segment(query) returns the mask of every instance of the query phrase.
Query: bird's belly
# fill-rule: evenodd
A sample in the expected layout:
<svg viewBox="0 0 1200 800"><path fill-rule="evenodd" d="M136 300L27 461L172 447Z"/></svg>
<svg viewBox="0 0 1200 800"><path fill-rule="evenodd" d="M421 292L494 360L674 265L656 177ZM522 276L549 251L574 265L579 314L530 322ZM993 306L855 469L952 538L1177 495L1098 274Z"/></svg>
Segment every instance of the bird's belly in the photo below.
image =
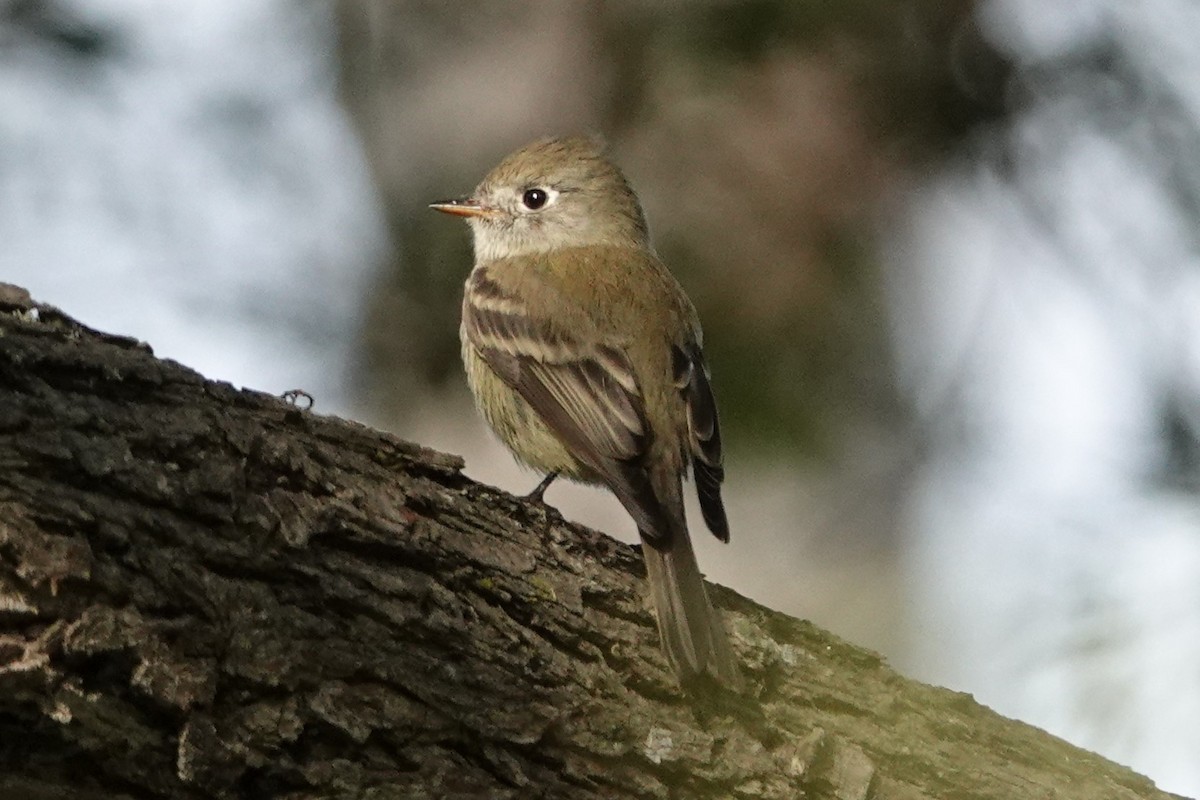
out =
<svg viewBox="0 0 1200 800"><path fill-rule="evenodd" d="M468 382L478 408L490 426L519 462L543 473L558 472L565 477L584 482L595 482L589 471L574 458L558 438L546 425L538 413L513 389L496 374L470 343L464 340L462 346L462 355Z"/></svg>

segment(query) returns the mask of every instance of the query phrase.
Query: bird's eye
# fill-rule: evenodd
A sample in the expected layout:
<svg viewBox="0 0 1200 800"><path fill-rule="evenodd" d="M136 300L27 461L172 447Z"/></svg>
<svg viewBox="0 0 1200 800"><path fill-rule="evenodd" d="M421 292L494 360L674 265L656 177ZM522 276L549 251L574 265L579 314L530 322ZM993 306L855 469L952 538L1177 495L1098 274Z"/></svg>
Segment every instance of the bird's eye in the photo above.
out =
<svg viewBox="0 0 1200 800"><path fill-rule="evenodd" d="M546 190L539 188L530 188L523 193L522 202L527 209L535 211L543 207L549 199L549 195Z"/></svg>

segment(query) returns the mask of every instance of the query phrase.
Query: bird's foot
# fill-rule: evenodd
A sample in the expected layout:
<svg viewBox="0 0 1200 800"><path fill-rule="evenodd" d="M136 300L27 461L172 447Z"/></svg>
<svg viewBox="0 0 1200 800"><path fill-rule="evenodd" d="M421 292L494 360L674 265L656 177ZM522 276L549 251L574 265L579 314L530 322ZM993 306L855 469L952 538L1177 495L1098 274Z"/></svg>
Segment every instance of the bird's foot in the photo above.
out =
<svg viewBox="0 0 1200 800"><path fill-rule="evenodd" d="M543 504L545 503L544 498L545 492L558 476L559 473L555 471L548 474L542 480L530 493L525 496L526 500L532 501Z"/></svg>

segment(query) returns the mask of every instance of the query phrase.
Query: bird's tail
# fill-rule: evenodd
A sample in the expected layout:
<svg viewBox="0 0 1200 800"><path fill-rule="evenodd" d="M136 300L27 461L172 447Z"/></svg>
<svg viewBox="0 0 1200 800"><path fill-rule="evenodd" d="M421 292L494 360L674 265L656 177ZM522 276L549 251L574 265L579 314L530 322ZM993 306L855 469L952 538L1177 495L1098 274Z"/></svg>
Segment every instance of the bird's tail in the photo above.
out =
<svg viewBox="0 0 1200 800"><path fill-rule="evenodd" d="M739 689L742 685L740 673L727 635L720 618L709 602L689 536L684 529L670 537L668 542L654 546L643 533L643 552L663 646L671 666L682 679L706 672L731 689Z"/></svg>

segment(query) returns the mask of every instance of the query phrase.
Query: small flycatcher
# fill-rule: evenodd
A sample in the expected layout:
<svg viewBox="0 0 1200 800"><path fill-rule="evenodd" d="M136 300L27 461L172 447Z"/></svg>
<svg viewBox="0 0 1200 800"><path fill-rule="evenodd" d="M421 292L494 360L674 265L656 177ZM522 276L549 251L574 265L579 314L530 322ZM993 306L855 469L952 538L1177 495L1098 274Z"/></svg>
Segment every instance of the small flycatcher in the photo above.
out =
<svg viewBox="0 0 1200 800"><path fill-rule="evenodd" d="M557 475L610 488L637 523L665 654L678 675L685 678L706 672L732 688L740 685L739 670L722 623L708 600L687 529L681 483L691 465L705 522L716 538L728 542L729 528L719 489L724 477L717 410L702 350L702 333L694 306L652 249L642 207L620 170L605 157L594 140L578 137L541 139L508 156L484 178L471 197L434 203L432 209L468 218L474 234L475 266L466 282L460 333L468 382L481 413L519 461L548 475L533 495L539 496Z"/></svg>

